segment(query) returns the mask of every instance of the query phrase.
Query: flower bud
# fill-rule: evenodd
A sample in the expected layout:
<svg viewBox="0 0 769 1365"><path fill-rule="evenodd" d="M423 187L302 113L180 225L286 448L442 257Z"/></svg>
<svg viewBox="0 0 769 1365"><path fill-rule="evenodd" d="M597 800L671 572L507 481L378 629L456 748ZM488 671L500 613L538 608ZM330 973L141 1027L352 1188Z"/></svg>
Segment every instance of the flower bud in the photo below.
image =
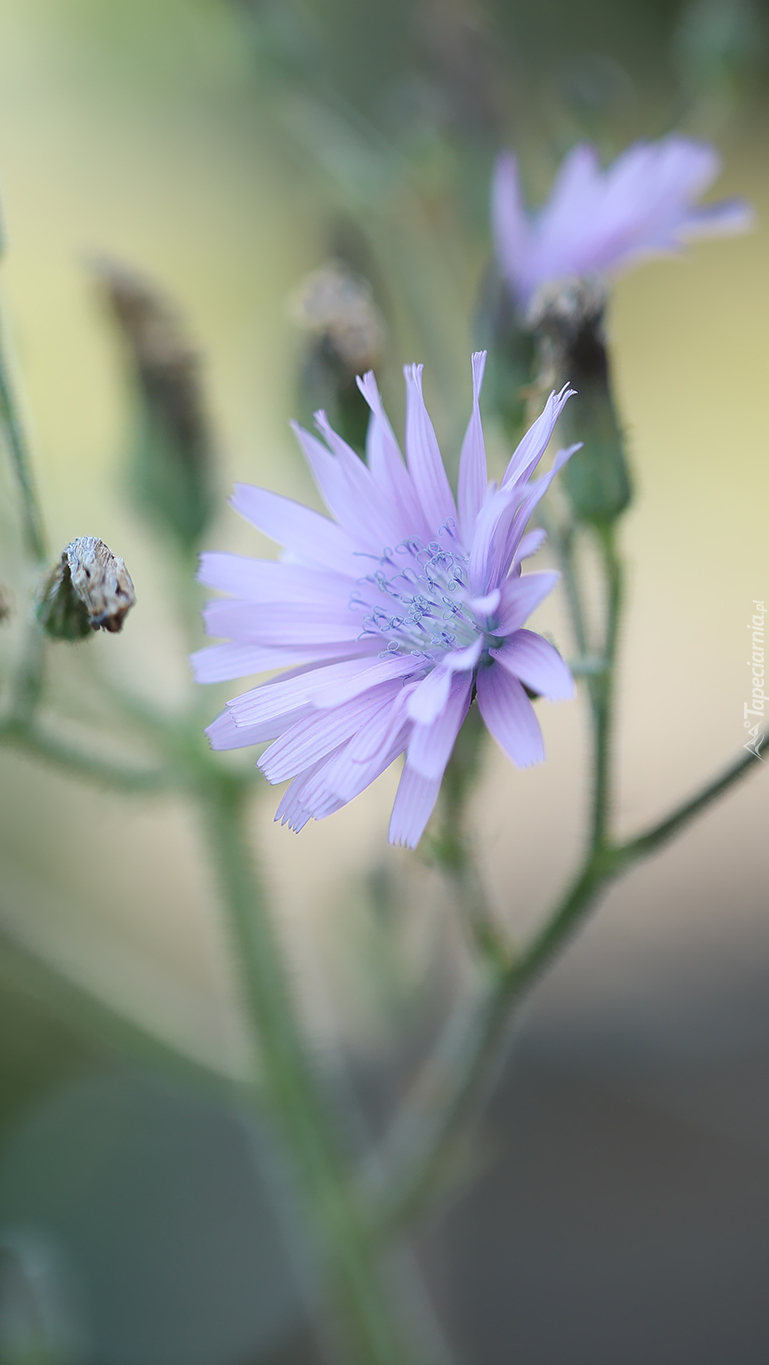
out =
<svg viewBox="0 0 769 1365"><path fill-rule="evenodd" d="M562 480L577 520L603 524L619 516L631 502L632 490L624 450L624 440L615 411L604 327L606 288L598 279L576 278L540 290L531 307L529 321L536 338L542 387L559 388L568 380L578 395L565 411L560 424L561 441L564 446L581 440L584 444L563 469Z"/></svg>
<svg viewBox="0 0 769 1365"><path fill-rule="evenodd" d="M489 356L486 372L485 387L489 403L502 420L509 441L517 443L525 427L535 359L535 342L525 316L496 271L490 271L482 289L476 313L475 331L480 349L488 346Z"/></svg>
<svg viewBox="0 0 769 1365"><path fill-rule="evenodd" d="M194 548L210 519L213 510L212 441L202 395L199 355L191 346L173 304L150 282L117 262L99 260L91 266L102 286L111 311L127 343L137 411L132 474L136 496L142 508L170 528L185 549Z"/></svg>
<svg viewBox="0 0 769 1365"><path fill-rule="evenodd" d="M364 448L369 416L368 408L356 385L356 376L379 367L385 336L384 320L375 302L371 284L342 260L332 259L308 275L289 299L289 311L294 323L311 336L303 367L302 380L305 402L311 412L323 408L348 442L359 450Z"/></svg>
<svg viewBox="0 0 769 1365"><path fill-rule="evenodd" d="M49 638L73 641L85 638L93 631L102 629L114 634L120 631L127 613L135 603L134 586L123 559L114 555L102 541L95 537L81 537L69 544L63 552L59 563L49 576L37 609L38 619Z"/></svg>

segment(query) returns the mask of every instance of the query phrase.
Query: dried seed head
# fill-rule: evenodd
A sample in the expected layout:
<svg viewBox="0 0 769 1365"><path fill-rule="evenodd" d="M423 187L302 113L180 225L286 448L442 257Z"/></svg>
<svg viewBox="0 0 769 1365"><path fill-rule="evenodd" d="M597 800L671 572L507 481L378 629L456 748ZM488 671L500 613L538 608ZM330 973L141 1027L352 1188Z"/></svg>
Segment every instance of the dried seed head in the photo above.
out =
<svg viewBox="0 0 769 1365"><path fill-rule="evenodd" d="M125 340L137 405L137 427L133 463L133 481L142 509L170 528L185 546L193 546L206 528L214 507L212 497L214 446L204 399L200 354L190 342L184 321L174 303L152 282L139 273L106 257L89 262L111 312Z"/></svg>
<svg viewBox="0 0 769 1365"><path fill-rule="evenodd" d="M127 613L135 603L134 586L123 559L114 555L100 538L81 537L69 544L63 552L59 563L48 578L38 609L38 618L50 638L73 640L85 638L92 631L102 629L112 633L120 632Z"/></svg>
<svg viewBox="0 0 769 1365"><path fill-rule="evenodd" d="M535 336L541 387L546 390L570 382L578 394L573 407L564 413L559 429L564 445L579 440L585 443L564 469L562 482L577 520L602 524L610 522L624 511L632 498L632 485L626 458L624 434L619 424L613 398L610 359L607 347L604 318L608 289L598 277L570 278L542 288L535 297L527 320Z"/></svg>
<svg viewBox="0 0 769 1365"><path fill-rule="evenodd" d="M351 375L361 373L378 365L384 340L384 322L375 301L370 283L341 260L332 259L306 277L289 301L290 312L294 322L304 330L324 338Z"/></svg>

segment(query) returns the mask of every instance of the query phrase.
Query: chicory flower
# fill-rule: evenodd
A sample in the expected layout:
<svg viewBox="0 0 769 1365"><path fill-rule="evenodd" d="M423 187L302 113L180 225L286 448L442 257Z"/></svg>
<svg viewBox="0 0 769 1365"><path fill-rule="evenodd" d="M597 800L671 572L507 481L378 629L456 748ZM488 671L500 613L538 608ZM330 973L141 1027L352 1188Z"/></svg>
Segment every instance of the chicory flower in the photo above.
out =
<svg viewBox="0 0 769 1365"><path fill-rule="evenodd" d="M232 596L209 603L204 616L208 633L228 639L193 656L198 681L213 682L280 667L289 671L235 698L207 731L213 749L229 749L272 741L257 763L272 784L292 779L275 816L295 830L333 813L356 796L405 751L406 759L390 823L390 842L416 847L433 809L455 740L474 697L489 731L517 766L542 762L545 748L529 692L557 700L573 696L573 678L555 647L524 624L558 579L557 572L521 573L521 562L539 548L545 533L525 530L535 507L573 450L560 451L546 476L532 479L572 390L553 393L514 453L499 486L488 483L479 398L486 356L473 355L473 409L461 453L457 500L451 489L422 392L422 366L407 366L406 463L384 411L372 372L357 381L371 410L366 463L333 431L322 411L315 415L322 441L298 426L294 428L331 518L268 490L238 484L231 505L287 551L283 562L261 561L223 552L202 555L200 581Z"/></svg>
<svg viewBox="0 0 769 1365"><path fill-rule="evenodd" d="M492 189L492 220L499 266L524 315L541 287L574 276L603 275L623 270L650 256L679 252L685 243L696 238L745 232L754 219L749 205L737 198L697 207L697 200L720 172L720 158L713 147L674 133L656 142L636 142L604 170L593 145L578 144L564 159L546 204L535 215L528 212L523 201L515 156L504 152L497 160Z"/></svg>

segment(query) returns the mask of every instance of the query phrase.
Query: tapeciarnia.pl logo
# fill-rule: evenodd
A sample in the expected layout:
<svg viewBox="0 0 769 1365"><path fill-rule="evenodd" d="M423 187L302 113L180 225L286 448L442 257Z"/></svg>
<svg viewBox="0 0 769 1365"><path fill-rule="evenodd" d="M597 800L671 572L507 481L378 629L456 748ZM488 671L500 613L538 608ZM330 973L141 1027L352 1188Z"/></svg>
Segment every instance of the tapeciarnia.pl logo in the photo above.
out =
<svg viewBox="0 0 769 1365"><path fill-rule="evenodd" d="M751 618L746 627L751 633L751 657L747 662L751 670L751 701L743 703L744 725L751 737L743 747L763 762L759 749L764 737L763 724L767 697L764 691L765 667L764 624L766 613L764 602L753 599L754 611ZM753 717L759 718L752 722Z"/></svg>

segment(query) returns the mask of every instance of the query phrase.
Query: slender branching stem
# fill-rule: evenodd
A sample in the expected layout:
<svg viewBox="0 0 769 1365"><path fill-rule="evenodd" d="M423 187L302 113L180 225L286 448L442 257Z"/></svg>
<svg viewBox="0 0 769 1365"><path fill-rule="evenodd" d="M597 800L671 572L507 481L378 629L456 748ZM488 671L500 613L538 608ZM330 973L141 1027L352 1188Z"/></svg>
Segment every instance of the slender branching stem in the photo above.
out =
<svg viewBox="0 0 769 1365"><path fill-rule="evenodd" d="M577 566L576 553L578 529L574 523L560 524L557 516L544 500L538 510L538 516L560 567L572 631L578 654L582 659L589 654L589 642L582 588Z"/></svg>
<svg viewBox="0 0 769 1365"><path fill-rule="evenodd" d="M221 774L209 787L202 804L206 837L217 872L239 977L242 1007L254 1041L262 1090L281 1138L289 1152L325 1261L336 1321L342 1326L338 1348L344 1359L359 1365L405 1365L414 1358L401 1335L382 1276L377 1240L352 1187L327 1108L297 1022L282 956L250 850L246 822L247 788Z"/></svg>
<svg viewBox="0 0 769 1365"><path fill-rule="evenodd" d="M616 531L613 523L606 523L596 528L603 563L606 598L606 622L603 649L604 666L601 672L589 679L589 686L594 736L592 823L590 835L590 847L592 851L600 850L608 842L612 797L613 724L614 720L616 659L622 599L623 574L616 546Z"/></svg>
<svg viewBox="0 0 769 1365"><path fill-rule="evenodd" d="M9 372L6 353L0 336L0 426L4 435L21 496L23 533L26 552L36 564L45 564L47 557L46 539L35 483L23 428Z"/></svg>
<svg viewBox="0 0 769 1365"><path fill-rule="evenodd" d="M131 768L122 766L98 755L86 752L48 732L34 719L13 717L0 723L0 743L15 748L47 763L69 776L80 778L121 793L159 793L185 784L184 776L168 767Z"/></svg>
<svg viewBox="0 0 769 1365"><path fill-rule="evenodd" d="M590 694L593 719L593 808L588 847L579 873L530 943L506 964L500 956L484 953L488 979L469 1021L452 1018L433 1056L428 1060L391 1130L378 1163L390 1175L379 1182L382 1232L412 1221L440 1190L457 1167L463 1137L484 1100L503 1055L515 1010L544 971L549 967L608 888L635 863L659 850L705 809L758 766L758 759L769 744L769 735L709 783L650 829L619 844L610 832L612 731L616 659L622 604L622 576L612 526L599 530L606 589L606 672L591 681Z"/></svg>
<svg viewBox="0 0 769 1365"><path fill-rule="evenodd" d="M751 772L758 771L759 760L769 746L769 733L756 744L755 751L745 753L726 768L720 775L703 786L700 791L677 807L660 821L648 829L616 846L615 857L622 863L622 870L656 852L669 842L701 813Z"/></svg>

